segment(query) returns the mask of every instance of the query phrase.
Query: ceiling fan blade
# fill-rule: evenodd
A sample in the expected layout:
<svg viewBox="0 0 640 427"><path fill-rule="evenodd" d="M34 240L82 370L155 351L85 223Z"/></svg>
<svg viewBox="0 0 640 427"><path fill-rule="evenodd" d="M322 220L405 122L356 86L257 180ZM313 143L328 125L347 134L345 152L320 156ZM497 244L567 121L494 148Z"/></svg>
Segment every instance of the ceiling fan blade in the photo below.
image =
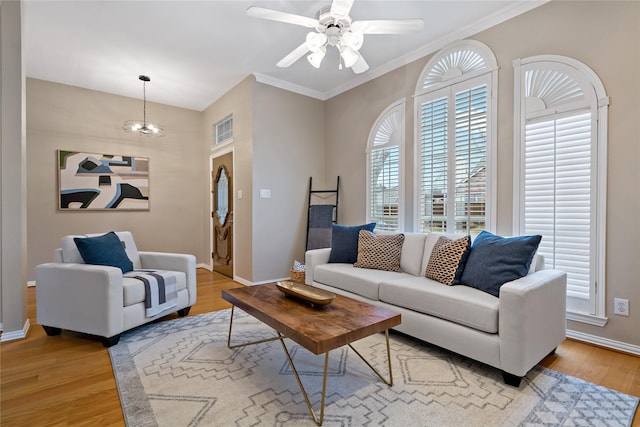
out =
<svg viewBox="0 0 640 427"><path fill-rule="evenodd" d="M331 16L337 17L341 17L348 16L352 7L354 0L333 0L330 11Z"/></svg>
<svg viewBox="0 0 640 427"><path fill-rule="evenodd" d="M317 19L307 17L274 10L265 8L252 6L246 10L247 15L253 17L281 22L297 25L310 28L316 28L319 24Z"/></svg>
<svg viewBox="0 0 640 427"><path fill-rule="evenodd" d="M359 52L355 52L358 56L358 60L351 66L351 68L355 74L359 74L364 72L368 70L369 66L362 56Z"/></svg>
<svg viewBox="0 0 640 427"><path fill-rule="evenodd" d="M291 52L279 61L276 65L281 68L286 68L293 64L299 59L309 52L308 48L305 41Z"/></svg>
<svg viewBox="0 0 640 427"><path fill-rule="evenodd" d="M424 21L421 19L404 19L402 20L366 20L353 22L351 26L352 30L359 31L365 34L396 34L419 31L423 29L424 25Z"/></svg>

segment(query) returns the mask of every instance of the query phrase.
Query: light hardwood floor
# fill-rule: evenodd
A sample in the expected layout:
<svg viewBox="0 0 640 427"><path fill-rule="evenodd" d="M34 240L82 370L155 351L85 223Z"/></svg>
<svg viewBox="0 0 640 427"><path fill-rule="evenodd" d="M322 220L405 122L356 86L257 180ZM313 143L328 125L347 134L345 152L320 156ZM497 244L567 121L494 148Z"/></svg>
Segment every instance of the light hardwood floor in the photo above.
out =
<svg viewBox="0 0 640 427"><path fill-rule="evenodd" d="M1 393L0 420L2 426L96 426L125 425L108 352L98 339L66 331L57 337L47 337L41 327L36 324L35 307L35 288L28 288L28 305L31 327L26 339L1 344L0 359ZM625 393L640 397L640 357L616 352L571 340L567 340L558 347L557 353L542 360L542 365ZM220 296L220 290L243 286L219 274L198 268L198 300L189 315L193 315L231 307ZM635 414L633 425L640 426L640 413ZM161 319L166 320L178 317L174 314Z"/></svg>

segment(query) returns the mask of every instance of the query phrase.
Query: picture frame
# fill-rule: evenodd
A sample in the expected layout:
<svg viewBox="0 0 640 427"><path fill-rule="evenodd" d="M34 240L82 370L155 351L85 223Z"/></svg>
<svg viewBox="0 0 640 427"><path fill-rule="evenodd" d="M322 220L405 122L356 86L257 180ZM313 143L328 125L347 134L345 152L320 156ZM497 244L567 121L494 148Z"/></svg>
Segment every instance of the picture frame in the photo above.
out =
<svg viewBox="0 0 640 427"><path fill-rule="evenodd" d="M149 158L135 156L106 154L61 150L57 150L58 188L58 210L64 211L150 211L149 198Z"/></svg>

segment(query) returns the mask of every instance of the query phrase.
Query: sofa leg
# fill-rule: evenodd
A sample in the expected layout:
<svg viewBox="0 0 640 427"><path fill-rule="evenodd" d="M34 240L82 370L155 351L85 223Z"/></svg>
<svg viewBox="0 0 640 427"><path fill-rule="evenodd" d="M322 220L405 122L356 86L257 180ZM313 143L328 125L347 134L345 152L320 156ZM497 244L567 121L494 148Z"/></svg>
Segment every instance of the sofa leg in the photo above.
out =
<svg viewBox="0 0 640 427"><path fill-rule="evenodd" d="M61 328L52 327L43 325L42 326L48 336L56 336L61 334Z"/></svg>
<svg viewBox="0 0 640 427"><path fill-rule="evenodd" d="M503 371L502 370L503 379L505 383L506 384L515 387L519 387L521 382L522 377Z"/></svg>
<svg viewBox="0 0 640 427"><path fill-rule="evenodd" d="M184 317L188 315L190 311L191 307L190 306L179 310L177 312L180 317Z"/></svg>
<svg viewBox="0 0 640 427"><path fill-rule="evenodd" d="M120 337L121 334L118 334L111 337L101 337L101 341L102 341L104 347L108 348L114 345L118 344Z"/></svg>
<svg viewBox="0 0 640 427"><path fill-rule="evenodd" d="M557 349L557 347L553 349L547 356L551 356L554 355Z"/></svg>

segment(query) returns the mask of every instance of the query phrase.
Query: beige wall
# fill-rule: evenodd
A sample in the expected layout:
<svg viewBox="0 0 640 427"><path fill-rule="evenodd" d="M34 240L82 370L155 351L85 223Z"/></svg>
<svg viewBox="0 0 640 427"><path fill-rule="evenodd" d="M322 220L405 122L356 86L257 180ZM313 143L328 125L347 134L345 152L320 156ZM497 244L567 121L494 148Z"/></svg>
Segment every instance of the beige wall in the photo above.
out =
<svg viewBox="0 0 640 427"><path fill-rule="evenodd" d="M25 93L25 83L23 62L22 9L22 2L5 2L0 9L0 92L1 96L0 113L0 246L0 329L2 333L1 341L23 337L28 326L27 307L27 294L25 285L27 260L26 183Z"/></svg>
<svg viewBox="0 0 640 427"><path fill-rule="evenodd" d="M325 128L324 103L318 100L262 84L257 83L255 89L254 107L253 186L253 280L258 282L287 277L294 260L304 261L308 197L308 181L311 176L317 182L323 182ZM260 189L271 190L271 199L260 199Z"/></svg>
<svg viewBox="0 0 640 427"><path fill-rule="evenodd" d="M471 37L486 44L493 50L499 64L498 147L498 233L509 235L512 229L513 119L513 60L534 55L547 54L565 55L585 63L595 71L603 82L611 101L609 113L607 236L607 288L606 305L609 322L604 328L569 321L569 328L579 332L640 346L640 335L636 327L640 322L640 268L637 261L640 257L640 229L638 225L640 198L639 150L640 112L640 2L558 2L547 4ZM365 220L365 149L367 137L375 120L383 109L399 98L407 97L407 129L406 166L408 180L406 194L410 200L413 190L411 182L414 161L413 144L413 95L418 76L430 58L426 57L327 101L327 175L344 175L343 223L359 223ZM612 315L614 297L630 299L630 318ZM408 220L406 229L410 229L412 221Z"/></svg>
<svg viewBox="0 0 640 427"><path fill-rule="evenodd" d="M189 110L151 103L147 104L148 117L162 124L167 132L164 138L148 138L126 133L120 128L126 119L139 119L143 101L34 79L27 79L27 170L28 278L34 280L34 266L52 260L53 250L58 247L60 238L65 235L120 230L132 230L140 250L193 253L199 263L207 262L207 251L203 251L202 236L207 234L206 224L203 219L204 205L208 203L207 152L201 125L201 113ZM91 212L71 212L57 210L57 182L56 153L57 149L148 157L150 161L150 211L120 212L105 211Z"/></svg>
<svg viewBox="0 0 640 427"><path fill-rule="evenodd" d="M251 282L253 277L252 266L252 232L253 228L252 217L253 201L251 195L253 191L253 173L252 169L253 155L253 93L255 81L254 76L249 76L206 109L203 113L203 130L209 148L213 139L213 125L233 113L233 142L229 145L211 151L211 157L216 157L220 151L224 152L233 148L234 164L233 178L234 196L234 275L240 280ZM209 219L206 236L203 240L210 244L212 232ZM206 207L205 218L210 218L210 202ZM243 194L242 200L237 198L239 189Z"/></svg>
<svg viewBox="0 0 640 427"><path fill-rule="evenodd" d="M210 106L204 112L204 125L210 141L212 136L211 126L228 115L233 113L234 125L233 142L227 146L212 149L212 158L231 149L234 154L234 187L235 278L244 283L258 283L287 277L294 259L303 260L306 228L308 180L310 176L321 182L324 177L324 103L318 100L259 83L251 75ZM260 189L271 190L271 199L260 198ZM238 190L243 192L243 199L238 199Z"/></svg>

